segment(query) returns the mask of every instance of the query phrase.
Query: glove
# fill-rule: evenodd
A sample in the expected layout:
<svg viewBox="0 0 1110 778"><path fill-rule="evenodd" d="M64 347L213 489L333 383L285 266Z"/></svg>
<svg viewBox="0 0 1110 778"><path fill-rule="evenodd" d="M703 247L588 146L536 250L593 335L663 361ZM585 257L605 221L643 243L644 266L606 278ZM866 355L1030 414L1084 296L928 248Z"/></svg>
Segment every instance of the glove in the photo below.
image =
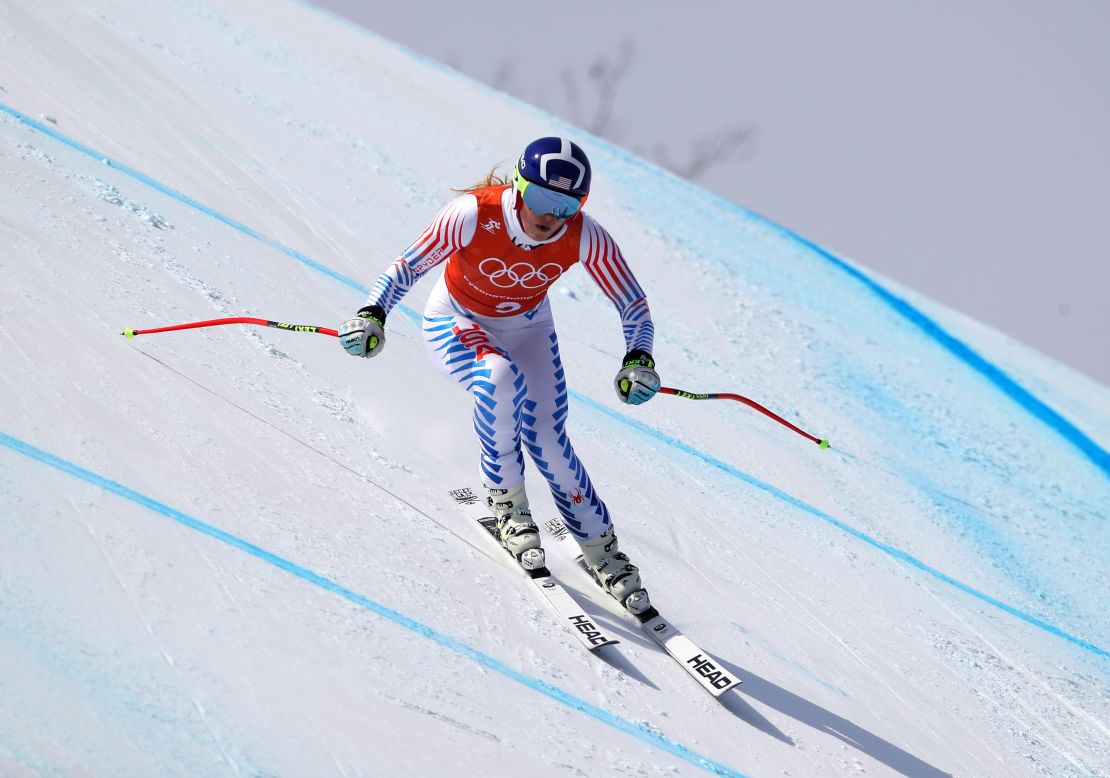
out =
<svg viewBox="0 0 1110 778"><path fill-rule="evenodd" d="M339 341L343 348L352 356L367 357L375 356L384 348L385 342L384 326L386 315L384 309L376 304L359 309L357 317L345 321L338 329Z"/></svg>
<svg viewBox="0 0 1110 778"><path fill-rule="evenodd" d="M660 388L660 379L654 368L654 361L651 355L642 349L636 349L625 355L622 366L615 379L614 384L618 395L622 402L634 405L639 405L651 399Z"/></svg>

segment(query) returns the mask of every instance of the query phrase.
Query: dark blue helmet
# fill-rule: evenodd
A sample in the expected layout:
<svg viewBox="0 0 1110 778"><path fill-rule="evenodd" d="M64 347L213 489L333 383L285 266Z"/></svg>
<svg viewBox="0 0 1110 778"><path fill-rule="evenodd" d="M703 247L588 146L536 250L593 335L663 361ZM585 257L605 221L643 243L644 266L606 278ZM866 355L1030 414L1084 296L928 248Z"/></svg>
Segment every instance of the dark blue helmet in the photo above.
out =
<svg viewBox="0 0 1110 778"><path fill-rule="evenodd" d="M544 137L530 142L522 154L517 165L517 172L526 180L550 189L583 199L589 193L591 181L591 167L585 152L576 144L564 138L554 137Z"/></svg>

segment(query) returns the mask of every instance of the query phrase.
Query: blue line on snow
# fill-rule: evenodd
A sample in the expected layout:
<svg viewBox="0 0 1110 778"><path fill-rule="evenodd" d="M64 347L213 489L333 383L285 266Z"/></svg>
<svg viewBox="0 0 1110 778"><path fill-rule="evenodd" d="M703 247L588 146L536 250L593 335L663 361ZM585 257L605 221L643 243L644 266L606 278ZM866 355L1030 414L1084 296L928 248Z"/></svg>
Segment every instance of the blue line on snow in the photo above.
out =
<svg viewBox="0 0 1110 778"><path fill-rule="evenodd" d="M897 313L921 330L926 335L989 381L1026 411L1058 433L1081 452L1106 475L1110 477L1110 454L1076 426L966 344L948 332L924 313L904 299L897 296L862 272L817 244L769 221L751 214L771 228L795 240L826 259L839 269L860 282Z"/></svg>
<svg viewBox="0 0 1110 778"><path fill-rule="evenodd" d="M0 111L8 114L25 124L74 149L176 200L193 208L210 217L291 257L308 267L367 294L369 290L348 277L292 248L272 239L196 200L124 164L114 160L5 104L0 103Z"/></svg>
<svg viewBox="0 0 1110 778"><path fill-rule="evenodd" d="M594 138L596 145L604 147L612 154L628 164L644 167L665 180L669 189L684 188L698 196L714 200L722 210L733 212L811 250L838 269L862 284L896 313L918 328L925 335L982 376L1034 417L1051 428L1075 447L1106 475L1110 478L1110 453L1060 414L1019 384L998 367L983 357L907 301L899 297L862 272L820 245L759 214L700 187L667 171L645 162L629 152L601 138Z"/></svg>
<svg viewBox="0 0 1110 778"><path fill-rule="evenodd" d="M788 493L647 425L617 412L577 392L570 391L572 398L596 411L741 480L823 521L878 550L1015 617L1096 655L1110 659L1110 652L957 580L904 551L883 542L855 528Z"/></svg>
<svg viewBox="0 0 1110 778"><path fill-rule="evenodd" d="M575 399L621 422L760 488L892 556L906 562L946 583L1049 633L1060 637L1098 655L1110 658L1110 653L1094 645L964 584L929 566L907 553L863 533L786 493L650 427L613 411L576 392L571 392ZM1026 397L1025 407L1044 421L1051 423L1110 476L1110 456L1081 432L994 367L911 306L817 245L734 204L726 203L731 207L808 246L867 284L889 304L899 303L904 308L903 315L916 315L921 320L915 322L936 338L943 336L966 351L965 361L973 358L982 364L981 372L987 371L996 376L993 380L1010 382L1015 398ZM12 108L0 103L0 109L32 127L87 155L99 160L149 186L196 209L205 214L276 249L362 293L368 294L367 288L301 253L270 239L251 229L121 163L115 162ZM398 305L399 310L418 323L421 315L406 306Z"/></svg>
<svg viewBox="0 0 1110 778"><path fill-rule="evenodd" d="M577 697L559 687L524 673L471 646L275 554L205 522L201 521L127 487L6 434L0 431L0 443L13 451L98 487L175 521L191 529L228 545L364 608L412 632L571 708L696 766L718 775L745 778L744 774L699 754L686 746L654 732L647 724L626 719Z"/></svg>

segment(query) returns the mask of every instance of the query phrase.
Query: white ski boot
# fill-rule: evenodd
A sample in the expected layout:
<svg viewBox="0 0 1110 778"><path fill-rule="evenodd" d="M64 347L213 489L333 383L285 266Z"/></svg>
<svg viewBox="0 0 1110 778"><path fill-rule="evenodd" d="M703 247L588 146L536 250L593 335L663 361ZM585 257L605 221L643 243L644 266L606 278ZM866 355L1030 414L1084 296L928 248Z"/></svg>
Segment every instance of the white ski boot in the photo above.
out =
<svg viewBox="0 0 1110 778"><path fill-rule="evenodd" d="M611 525L602 535L597 538L579 542L583 555L583 560L598 584L635 616L645 613L652 608L647 592L642 585L638 568L631 563L627 555L619 551L618 541Z"/></svg>
<svg viewBox="0 0 1110 778"><path fill-rule="evenodd" d="M538 528L532 518L524 485L506 489L486 486L489 493L488 503L497 521L498 536L502 544L520 563L527 570L543 568L545 562Z"/></svg>

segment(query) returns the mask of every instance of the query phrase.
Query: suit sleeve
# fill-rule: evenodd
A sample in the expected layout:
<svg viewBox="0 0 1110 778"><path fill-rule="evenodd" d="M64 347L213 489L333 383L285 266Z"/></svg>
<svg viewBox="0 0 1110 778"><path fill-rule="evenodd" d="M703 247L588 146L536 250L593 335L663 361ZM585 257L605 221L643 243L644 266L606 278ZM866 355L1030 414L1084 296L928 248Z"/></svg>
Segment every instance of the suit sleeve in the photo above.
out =
<svg viewBox="0 0 1110 778"><path fill-rule="evenodd" d="M614 305L619 313L626 345L626 352L639 348L651 354L653 348L654 328L646 297L627 264L617 244L605 229L589 216L583 213L583 225L580 261L587 272Z"/></svg>
<svg viewBox="0 0 1110 778"><path fill-rule="evenodd" d="M432 222L410 246L379 276L371 290L366 305L379 305L388 313L412 288L422 277L457 251L470 244L477 226L478 205L474 195L463 195L444 206Z"/></svg>

